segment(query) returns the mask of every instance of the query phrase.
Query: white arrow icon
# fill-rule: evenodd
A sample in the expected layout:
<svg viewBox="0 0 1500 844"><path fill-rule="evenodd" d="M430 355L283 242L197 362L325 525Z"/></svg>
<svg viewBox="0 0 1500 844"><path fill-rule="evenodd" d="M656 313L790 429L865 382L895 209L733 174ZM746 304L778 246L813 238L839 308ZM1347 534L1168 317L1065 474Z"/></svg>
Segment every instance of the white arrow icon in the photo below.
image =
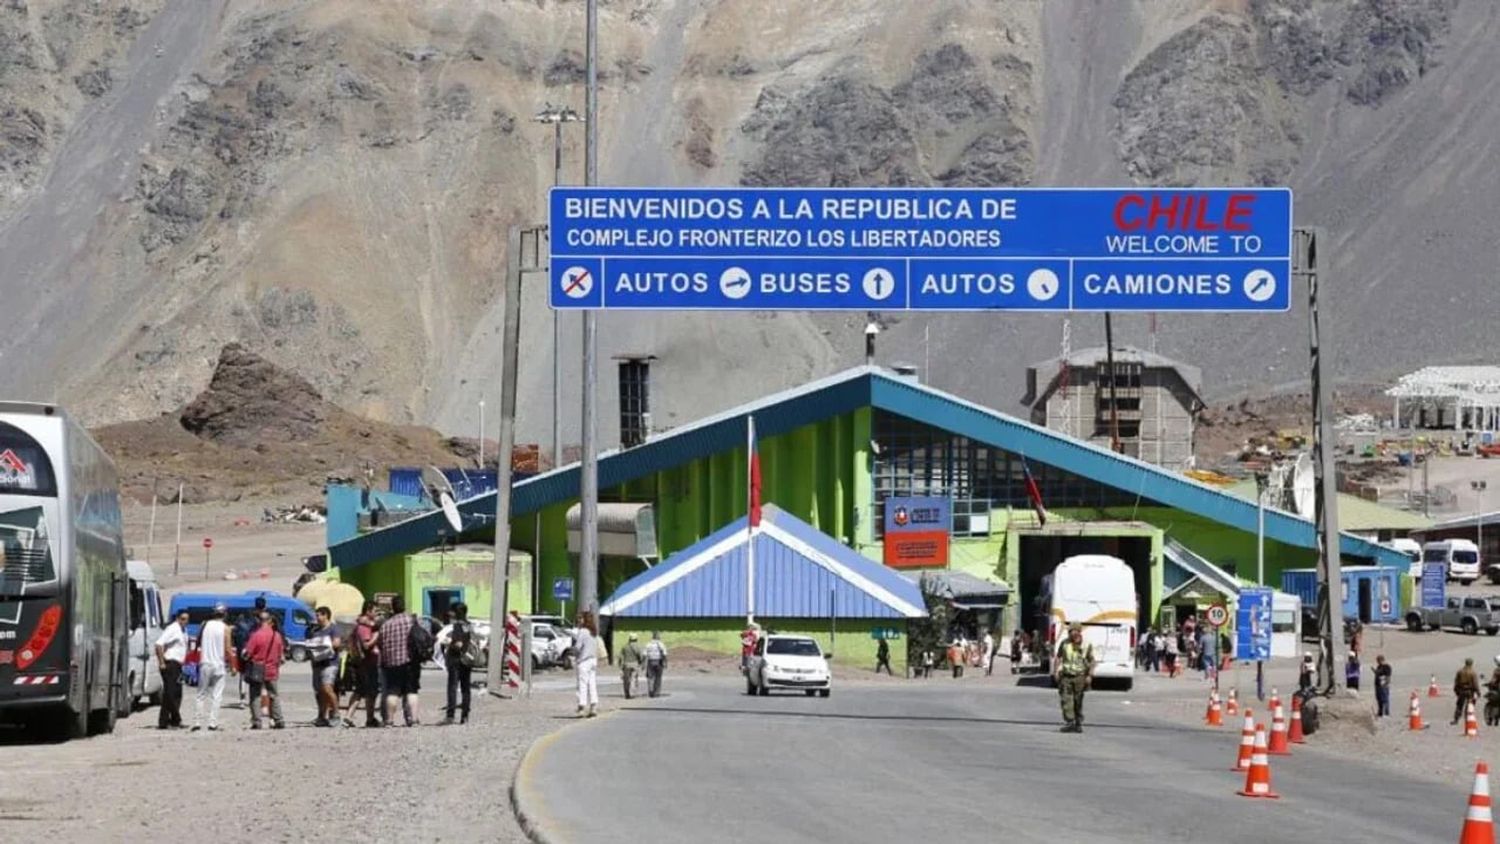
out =
<svg viewBox="0 0 1500 844"><path fill-rule="evenodd" d="M1060 290L1060 281L1055 272L1046 268L1040 268L1031 272L1027 279L1027 289L1030 296L1038 302L1046 302L1055 297Z"/></svg>
<svg viewBox="0 0 1500 844"><path fill-rule="evenodd" d="M877 300L883 300L889 297L895 290L895 280L890 272L882 268L876 268L869 270L863 277L862 286L864 291L869 298Z"/></svg>

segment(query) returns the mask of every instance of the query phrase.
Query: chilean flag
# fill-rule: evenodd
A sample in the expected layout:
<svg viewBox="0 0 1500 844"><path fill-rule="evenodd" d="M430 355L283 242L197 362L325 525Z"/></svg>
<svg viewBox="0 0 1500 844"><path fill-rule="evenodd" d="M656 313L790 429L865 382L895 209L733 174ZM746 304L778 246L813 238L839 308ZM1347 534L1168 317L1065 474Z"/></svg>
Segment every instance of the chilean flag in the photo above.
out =
<svg viewBox="0 0 1500 844"><path fill-rule="evenodd" d="M748 477L749 481L748 496L748 522L751 529L759 527L761 521L762 507L761 495L762 487L761 469L755 434L753 415L747 418L748 446Z"/></svg>
<svg viewBox="0 0 1500 844"><path fill-rule="evenodd" d="M1045 526L1046 520L1046 513L1039 487L1023 456L1021 461L1023 470L1026 492L1041 526Z"/></svg>

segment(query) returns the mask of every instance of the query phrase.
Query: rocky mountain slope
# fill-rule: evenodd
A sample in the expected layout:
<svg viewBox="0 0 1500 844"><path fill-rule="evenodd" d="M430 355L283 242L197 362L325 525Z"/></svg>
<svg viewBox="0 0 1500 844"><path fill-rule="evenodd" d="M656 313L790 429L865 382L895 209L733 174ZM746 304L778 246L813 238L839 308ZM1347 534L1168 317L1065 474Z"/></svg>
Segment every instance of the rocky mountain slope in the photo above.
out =
<svg viewBox="0 0 1500 844"><path fill-rule="evenodd" d="M447 437L424 427L394 425L362 419L326 401L306 380L279 368L235 343L223 348L207 388L184 407L154 418L104 426L93 432L117 462L125 498L147 504L155 494L165 501L175 501L180 482L185 503L277 496L296 502L318 500L329 476L369 482L384 487L386 466L473 466L476 455L476 442Z"/></svg>
<svg viewBox="0 0 1500 844"><path fill-rule="evenodd" d="M500 274L507 225L541 219L553 136L530 117L546 101L583 107L583 3L578 0L425 0L0 0L0 302L0 394L63 399L101 423L181 408L207 384L221 346L235 341L294 371L336 404L373 418L473 432L480 400L497 394ZM1328 227L1333 265L1325 283L1338 376L1365 381L1428 362L1474 360L1492 352L1487 333L1500 291L1486 280L1500 242L1492 222L1500 171L1490 165L1500 132L1500 5L1484 0L831 0L603 0L600 180L610 184L889 185L1292 184L1299 222ZM863 315L607 315L601 319L603 438L615 439L612 354L655 354L655 422L664 428L859 361ZM996 407L1015 409L1026 363L1056 355L1063 329L1060 316L946 316L888 319L878 357L924 364L928 381ZM1161 316L1158 350L1203 366L1213 397L1297 383L1306 371L1306 319L1300 308L1282 316ZM550 428L551 316L534 284L524 299L521 438L544 441ZM578 318L563 316L564 440L577 440ZM1074 347L1098 343L1103 322L1093 315L1069 321ZM580 180L582 130L565 131L566 180ZM1117 320L1120 340L1146 346L1146 316Z"/></svg>

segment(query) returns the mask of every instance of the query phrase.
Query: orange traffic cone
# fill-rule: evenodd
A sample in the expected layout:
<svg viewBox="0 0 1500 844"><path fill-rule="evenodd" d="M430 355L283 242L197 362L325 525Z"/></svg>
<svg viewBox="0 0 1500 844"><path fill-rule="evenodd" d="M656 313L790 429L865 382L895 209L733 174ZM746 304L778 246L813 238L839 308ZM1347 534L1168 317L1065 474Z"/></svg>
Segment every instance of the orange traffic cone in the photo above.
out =
<svg viewBox="0 0 1500 844"><path fill-rule="evenodd" d="M1459 844L1495 844L1495 838L1487 764L1481 761L1476 764L1475 774Z"/></svg>
<svg viewBox="0 0 1500 844"><path fill-rule="evenodd" d="M1237 694L1237 690L1233 688L1229 691L1225 707L1225 715L1234 716L1238 714Z"/></svg>
<svg viewBox="0 0 1500 844"><path fill-rule="evenodd" d="M1409 711L1409 729L1412 731L1419 731L1424 729L1422 719L1418 692L1414 690L1411 695Z"/></svg>
<svg viewBox="0 0 1500 844"><path fill-rule="evenodd" d="M1471 700L1466 704L1465 711L1465 718L1464 733L1465 737L1472 738L1477 737L1479 732L1474 702Z"/></svg>
<svg viewBox="0 0 1500 844"><path fill-rule="evenodd" d="M1436 698L1440 696L1440 692L1435 675L1430 675L1430 683L1428 689L1427 696L1430 698Z"/></svg>
<svg viewBox="0 0 1500 844"><path fill-rule="evenodd" d="M1254 750L1255 728L1252 710L1246 709L1245 714L1241 740L1235 765L1230 769L1234 771L1248 771L1251 765Z"/></svg>
<svg viewBox="0 0 1500 844"><path fill-rule="evenodd" d="M1302 721L1302 700L1300 695L1293 695L1292 700L1292 706L1287 737L1288 742L1299 744L1305 743Z"/></svg>
<svg viewBox="0 0 1500 844"><path fill-rule="evenodd" d="M1221 707L1217 691L1211 691L1207 711L1205 717L1205 722L1207 726L1218 727L1223 725L1221 713Z"/></svg>
<svg viewBox="0 0 1500 844"><path fill-rule="evenodd" d="M1268 704L1268 711L1274 712L1280 704L1279 694L1277 689L1273 687Z"/></svg>
<svg viewBox="0 0 1500 844"><path fill-rule="evenodd" d="M1290 755L1290 750L1288 742L1286 722L1283 710L1279 701L1274 704L1272 712L1272 724L1269 736L1269 744L1266 751L1273 755Z"/></svg>
<svg viewBox="0 0 1500 844"><path fill-rule="evenodd" d="M1248 770L1244 788L1236 793L1247 797L1277 799L1280 795L1272 791L1270 769L1267 752L1266 733L1263 725L1257 725L1254 740L1252 760Z"/></svg>

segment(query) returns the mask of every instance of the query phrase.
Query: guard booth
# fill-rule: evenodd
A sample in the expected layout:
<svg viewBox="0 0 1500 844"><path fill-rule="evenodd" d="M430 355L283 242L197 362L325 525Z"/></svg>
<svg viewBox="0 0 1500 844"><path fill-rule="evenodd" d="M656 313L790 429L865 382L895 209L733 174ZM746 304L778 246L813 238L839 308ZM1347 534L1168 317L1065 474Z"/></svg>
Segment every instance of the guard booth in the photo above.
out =
<svg viewBox="0 0 1500 844"><path fill-rule="evenodd" d="M1347 620L1356 619L1363 624L1376 623L1397 623L1401 617L1400 596L1400 579L1404 571L1396 568L1375 566L1349 566L1343 568L1340 595L1342 617ZM1317 569L1285 569L1282 581L1283 590L1297 596L1305 607L1317 607Z"/></svg>

